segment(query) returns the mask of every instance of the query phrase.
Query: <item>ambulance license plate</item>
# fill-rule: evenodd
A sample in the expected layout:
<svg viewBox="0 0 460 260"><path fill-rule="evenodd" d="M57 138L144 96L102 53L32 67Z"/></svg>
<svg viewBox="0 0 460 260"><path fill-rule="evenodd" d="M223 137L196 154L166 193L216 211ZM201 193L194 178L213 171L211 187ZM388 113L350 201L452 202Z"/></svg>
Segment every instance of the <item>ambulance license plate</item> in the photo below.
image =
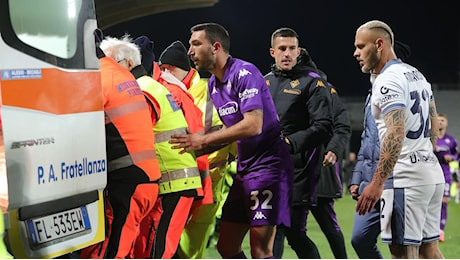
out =
<svg viewBox="0 0 460 260"><path fill-rule="evenodd" d="M26 220L28 232L32 243L34 246L82 232L91 229L91 226L86 206L81 207L72 209L50 215L38 218Z"/></svg>

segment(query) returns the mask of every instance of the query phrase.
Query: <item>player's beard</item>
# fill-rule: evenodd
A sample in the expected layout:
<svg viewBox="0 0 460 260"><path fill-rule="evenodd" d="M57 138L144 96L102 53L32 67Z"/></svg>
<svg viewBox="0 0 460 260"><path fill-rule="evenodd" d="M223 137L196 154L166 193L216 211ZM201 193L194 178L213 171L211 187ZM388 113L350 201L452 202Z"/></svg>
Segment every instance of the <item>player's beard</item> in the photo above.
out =
<svg viewBox="0 0 460 260"><path fill-rule="evenodd" d="M204 57L198 60L198 63L196 63L196 69L200 71L212 71L213 68L214 70L215 64L215 58L212 53L211 49L210 48Z"/></svg>
<svg viewBox="0 0 460 260"><path fill-rule="evenodd" d="M373 72L377 67L379 63L380 58L380 54L377 50L377 49L374 44L374 47L373 45L372 49L370 52L369 57L366 64L362 67L362 72L366 73Z"/></svg>

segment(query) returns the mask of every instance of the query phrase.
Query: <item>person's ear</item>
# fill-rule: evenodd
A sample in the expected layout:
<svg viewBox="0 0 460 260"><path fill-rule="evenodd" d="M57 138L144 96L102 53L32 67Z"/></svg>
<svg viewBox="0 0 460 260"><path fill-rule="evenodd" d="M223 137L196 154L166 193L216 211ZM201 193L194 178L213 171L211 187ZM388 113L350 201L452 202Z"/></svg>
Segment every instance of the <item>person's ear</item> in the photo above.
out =
<svg viewBox="0 0 460 260"><path fill-rule="evenodd" d="M134 67L133 62L133 61L129 59L126 60L129 70L131 71Z"/></svg>
<svg viewBox="0 0 460 260"><path fill-rule="evenodd" d="M214 54L216 52L222 48L222 46L220 42L215 42L213 45L213 50Z"/></svg>
<svg viewBox="0 0 460 260"><path fill-rule="evenodd" d="M383 49L383 45L384 43L382 38L377 38L375 42L376 49L379 51L381 51Z"/></svg>

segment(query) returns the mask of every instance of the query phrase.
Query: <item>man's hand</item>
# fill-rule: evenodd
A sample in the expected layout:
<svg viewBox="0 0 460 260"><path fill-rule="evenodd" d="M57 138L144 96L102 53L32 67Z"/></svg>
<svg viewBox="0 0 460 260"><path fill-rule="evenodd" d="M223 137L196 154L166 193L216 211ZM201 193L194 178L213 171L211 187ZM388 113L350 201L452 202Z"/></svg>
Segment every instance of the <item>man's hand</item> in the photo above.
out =
<svg viewBox="0 0 460 260"><path fill-rule="evenodd" d="M383 191L383 184L381 185L378 184L374 181L372 181L363 191L361 195L359 196L358 201L356 207L356 212L358 212L360 216L361 215L365 215L366 213L371 211L371 210L380 199L381 195Z"/></svg>
<svg viewBox="0 0 460 260"><path fill-rule="evenodd" d="M354 200L358 200L359 194L358 195L359 185L354 184L350 186L349 189L351 195Z"/></svg>
<svg viewBox="0 0 460 260"><path fill-rule="evenodd" d="M172 144L178 144L171 147L173 149L182 149L179 153L181 154L195 150L199 150L205 147L203 144L204 142L204 136L199 134L196 134L191 133L187 134L176 134L172 135L170 140L169 143Z"/></svg>
<svg viewBox="0 0 460 260"><path fill-rule="evenodd" d="M325 156L324 155L323 166L331 166L335 164L337 160L337 157L334 152L330 151L329 150Z"/></svg>

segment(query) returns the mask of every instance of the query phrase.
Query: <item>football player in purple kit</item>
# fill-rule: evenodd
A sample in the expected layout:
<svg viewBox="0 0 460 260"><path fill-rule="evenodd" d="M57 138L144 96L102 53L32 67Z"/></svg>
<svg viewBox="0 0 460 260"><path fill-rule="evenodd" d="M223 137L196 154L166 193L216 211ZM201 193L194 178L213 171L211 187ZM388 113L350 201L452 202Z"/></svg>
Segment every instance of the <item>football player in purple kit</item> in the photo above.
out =
<svg viewBox="0 0 460 260"><path fill-rule="evenodd" d="M435 153L437 157L443 171L445 180L445 186L441 210L440 235L439 241L444 243L444 229L446 224L447 218L447 204L450 197L450 193L452 182L452 172L451 174L449 163L458 159L457 141L454 137L446 133L446 129L448 125L447 115L439 113L438 115L439 125L439 135L436 144L435 149Z"/></svg>
<svg viewBox="0 0 460 260"><path fill-rule="evenodd" d="M238 147L237 174L227 199L223 207L219 241L217 247L219 252L223 258L246 258L242 248L242 242L247 232L250 231L251 258L273 258L273 244L276 226L281 224L290 226L290 217L289 210L291 198L293 167L287 146L281 138L280 126L272 98L261 72L252 64L229 55L230 38L226 29L221 25L214 23L197 24L191 28L190 47L188 53L198 70L207 70L213 74L208 83L210 96L225 127L217 131L203 135L197 134L173 135L170 142L177 144L172 148L181 149L181 153L236 141Z"/></svg>

